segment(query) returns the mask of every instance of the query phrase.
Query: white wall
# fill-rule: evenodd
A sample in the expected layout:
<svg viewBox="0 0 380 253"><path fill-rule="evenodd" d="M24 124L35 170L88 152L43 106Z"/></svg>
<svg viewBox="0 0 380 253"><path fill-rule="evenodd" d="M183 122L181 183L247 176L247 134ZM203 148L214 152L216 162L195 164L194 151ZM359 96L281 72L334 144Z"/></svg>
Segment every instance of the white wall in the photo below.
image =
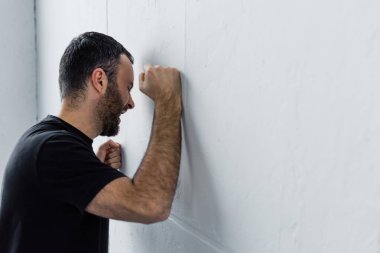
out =
<svg viewBox="0 0 380 253"><path fill-rule="evenodd" d="M34 1L10 0L0 0L0 22L1 26L0 31L0 54L1 58L0 63L0 138L0 181L1 183L4 169L10 154L17 140L24 131L36 122L37 109L36 96L36 74L35 41L34 8Z"/></svg>
<svg viewBox="0 0 380 253"><path fill-rule="evenodd" d="M37 33L38 61L38 88L39 92L38 103L38 118L43 119L49 114L58 114L60 106L59 88L58 81L59 61L66 47L74 37L85 31L93 30L105 33L107 20L106 13L106 0L67 0L63 1L57 0L36 0Z"/></svg>
<svg viewBox="0 0 380 253"><path fill-rule="evenodd" d="M171 217L166 222L150 226L120 222L111 223L111 253L131 252L237 252L241 253L298 252L302 253L339 252L379 252L380 248L380 116L380 21L378 13L380 2L374 0L270 1L246 0L234 1L198 0L174 1L132 0L62 1L38 0L37 5L37 28L39 56L39 118L49 113L56 113L59 105L58 88L58 63L64 49L72 37L87 30L107 32L126 46L136 58L135 69L136 76L145 62L173 65L182 70L184 87L183 148L180 182ZM117 139L124 145L127 173L132 175L140 161L148 141L153 105L134 88L136 108L123 117L122 132Z"/></svg>

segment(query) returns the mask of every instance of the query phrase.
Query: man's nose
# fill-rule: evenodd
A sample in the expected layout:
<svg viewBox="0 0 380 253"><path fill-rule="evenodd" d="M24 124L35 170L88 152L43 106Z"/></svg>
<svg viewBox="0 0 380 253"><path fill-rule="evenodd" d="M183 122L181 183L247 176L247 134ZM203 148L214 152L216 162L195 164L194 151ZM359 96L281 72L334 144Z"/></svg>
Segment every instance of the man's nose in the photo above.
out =
<svg viewBox="0 0 380 253"><path fill-rule="evenodd" d="M134 102L131 95L129 98L128 104L127 102L128 109L133 109L135 106Z"/></svg>
<svg viewBox="0 0 380 253"><path fill-rule="evenodd" d="M132 97L130 97L127 103L123 109L122 114L123 114L129 109L133 109L135 105L133 100Z"/></svg>

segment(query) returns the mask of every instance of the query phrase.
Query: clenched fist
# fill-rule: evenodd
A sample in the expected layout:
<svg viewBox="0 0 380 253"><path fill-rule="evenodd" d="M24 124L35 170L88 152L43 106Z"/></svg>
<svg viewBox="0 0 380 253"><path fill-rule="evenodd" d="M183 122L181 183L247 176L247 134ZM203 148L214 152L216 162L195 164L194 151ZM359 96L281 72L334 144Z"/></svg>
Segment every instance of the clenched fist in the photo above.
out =
<svg viewBox="0 0 380 253"><path fill-rule="evenodd" d="M148 64L144 66L145 71L139 75L139 87L141 91L152 99L155 103L166 102L179 102L181 105L181 80L180 73L177 69L168 67L164 67L159 65L154 66L154 67Z"/></svg>
<svg viewBox="0 0 380 253"><path fill-rule="evenodd" d="M108 141L102 144L99 148L97 154L98 159L105 164L115 169L120 169L122 164L121 153L121 145L111 140L108 140Z"/></svg>

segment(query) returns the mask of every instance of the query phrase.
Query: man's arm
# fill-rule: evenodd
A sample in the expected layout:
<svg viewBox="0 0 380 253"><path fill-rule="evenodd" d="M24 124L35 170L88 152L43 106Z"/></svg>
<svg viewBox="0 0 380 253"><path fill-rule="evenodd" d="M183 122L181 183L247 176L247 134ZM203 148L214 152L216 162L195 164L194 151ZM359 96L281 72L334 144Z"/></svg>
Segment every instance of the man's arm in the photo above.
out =
<svg viewBox="0 0 380 253"><path fill-rule="evenodd" d="M135 175L132 179L126 177L117 179L105 186L87 206L86 211L104 217L128 221L147 223L151 223L164 220L169 216L178 178L181 149L181 131L180 122L182 106L180 74L176 69L157 66L155 67L148 66L144 73L140 74L140 90L152 99L155 103L155 107L153 123L150 141L144 157Z"/></svg>

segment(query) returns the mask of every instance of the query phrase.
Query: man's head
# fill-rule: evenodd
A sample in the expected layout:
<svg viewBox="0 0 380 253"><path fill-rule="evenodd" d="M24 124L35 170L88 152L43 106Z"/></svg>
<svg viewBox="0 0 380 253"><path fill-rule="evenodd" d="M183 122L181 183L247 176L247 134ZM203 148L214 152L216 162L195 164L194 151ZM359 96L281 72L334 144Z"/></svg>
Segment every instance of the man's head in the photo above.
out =
<svg viewBox="0 0 380 253"><path fill-rule="evenodd" d="M59 83L61 95L61 99L68 101L68 104L74 109L80 107L81 103L85 101L90 87L99 92L99 100L96 106L96 117L101 135L111 136L116 135L119 129L119 117L125 110L134 106L132 98L130 96L129 91L133 84L133 71L131 66L134 60L131 54L118 42L111 37L100 33L92 32L86 32L73 39L65 51L61 59L59 71Z"/></svg>

